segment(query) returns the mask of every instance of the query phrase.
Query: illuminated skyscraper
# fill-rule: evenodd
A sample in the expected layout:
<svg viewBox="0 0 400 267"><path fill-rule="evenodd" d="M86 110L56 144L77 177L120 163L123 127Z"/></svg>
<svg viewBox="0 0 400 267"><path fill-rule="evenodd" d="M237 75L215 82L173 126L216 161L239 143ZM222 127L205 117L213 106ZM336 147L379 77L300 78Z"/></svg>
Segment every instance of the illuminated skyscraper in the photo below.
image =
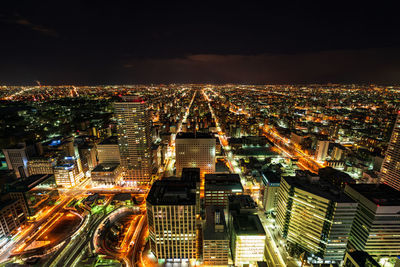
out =
<svg viewBox="0 0 400 267"><path fill-rule="evenodd" d="M173 261L187 262L196 259L196 254L197 250L196 245L196 181L168 180L157 180L152 186L146 200L149 231L150 246L151 250L160 262L165 261Z"/></svg>
<svg viewBox="0 0 400 267"><path fill-rule="evenodd" d="M307 252L314 255L313 260L324 260L339 263L343 260L347 245L351 226L356 215L357 207L357 203L345 194L336 190L331 185L313 181L301 180L300 177L283 177L281 181L278 197L276 222L280 233L284 239L286 239L290 247L298 247Z"/></svg>
<svg viewBox="0 0 400 267"><path fill-rule="evenodd" d="M86 145L79 147L79 154L81 159L82 167L84 171L84 172L93 170L97 165L96 152L96 150L93 145Z"/></svg>
<svg viewBox="0 0 400 267"><path fill-rule="evenodd" d="M400 112L399 110L397 117L393 130L392 135L390 141L381 170L381 182L389 185L397 190L400 190Z"/></svg>
<svg viewBox="0 0 400 267"><path fill-rule="evenodd" d="M400 195L398 191L387 185L383 184L353 184L345 186L345 193L359 203L357 213L351 228L349 243L350 248L367 252L373 257L389 257L396 258L400 253Z"/></svg>
<svg viewBox="0 0 400 267"><path fill-rule="evenodd" d="M264 257L266 234L259 217L257 214L257 206L253 199L248 195L231 195L229 198L229 219L228 226L232 256L235 266L245 266L251 264L255 265L257 261L262 261Z"/></svg>
<svg viewBox="0 0 400 267"><path fill-rule="evenodd" d="M325 140L318 140L317 143L316 151L315 153L315 157L317 161L325 161L327 154L329 146L329 141Z"/></svg>
<svg viewBox="0 0 400 267"><path fill-rule="evenodd" d="M281 176L270 171L266 171L262 173L262 187L263 191L262 198L262 204L265 211L270 211L275 210L277 205L279 188L280 186Z"/></svg>
<svg viewBox="0 0 400 267"><path fill-rule="evenodd" d="M142 184L150 183L151 173L151 142L150 121L147 109L147 103L143 100L135 96L124 96L122 102L118 102L114 103L115 107L115 112L118 122L118 141L121 159L121 164L124 170L124 180L130 182L136 182Z"/></svg>
<svg viewBox="0 0 400 267"><path fill-rule="evenodd" d="M188 133L179 133L176 138L176 170L177 176L180 176L183 168L200 168L200 173L201 177L208 173L215 173L215 157L216 139L208 134L196 133L198 134Z"/></svg>

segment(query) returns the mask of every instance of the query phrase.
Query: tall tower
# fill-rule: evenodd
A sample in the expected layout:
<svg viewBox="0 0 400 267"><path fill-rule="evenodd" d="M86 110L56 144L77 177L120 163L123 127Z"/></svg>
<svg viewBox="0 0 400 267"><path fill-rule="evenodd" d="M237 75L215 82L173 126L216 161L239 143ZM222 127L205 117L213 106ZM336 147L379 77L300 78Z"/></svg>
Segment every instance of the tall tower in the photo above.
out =
<svg viewBox="0 0 400 267"><path fill-rule="evenodd" d="M183 263L195 260L197 248L196 247L197 234L196 229L196 212L197 206L196 187L196 182L190 179L186 180L166 180L159 180L154 182L146 199L147 215L148 221L150 246L151 250L159 261L179 261Z"/></svg>
<svg viewBox="0 0 400 267"><path fill-rule="evenodd" d="M400 111L398 111L397 119L395 123L390 141L381 170L381 182L389 185L397 190L400 190Z"/></svg>
<svg viewBox="0 0 400 267"><path fill-rule="evenodd" d="M127 182L136 182L139 184L146 184L150 182L151 174L151 144L150 121L147 109L147 103L142 99L136 96L124 96L121 102L115 102L114 104L116 117L118 121L118 125L117 129L118 133L118 142L121 158L121 162L124 172L124 180Z"/></svg>

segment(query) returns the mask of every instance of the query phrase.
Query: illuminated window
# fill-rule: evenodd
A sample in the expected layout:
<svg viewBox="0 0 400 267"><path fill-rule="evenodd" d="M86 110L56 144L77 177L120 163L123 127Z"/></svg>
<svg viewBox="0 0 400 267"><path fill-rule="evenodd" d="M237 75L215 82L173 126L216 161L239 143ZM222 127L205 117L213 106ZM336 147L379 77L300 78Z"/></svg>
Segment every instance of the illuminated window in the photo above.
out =
<svg viewBox="0 0 400 267"><path fill-rule="evenodd" d="M400 162L397 162L395 166L396 170L400 170Z"/></svg>

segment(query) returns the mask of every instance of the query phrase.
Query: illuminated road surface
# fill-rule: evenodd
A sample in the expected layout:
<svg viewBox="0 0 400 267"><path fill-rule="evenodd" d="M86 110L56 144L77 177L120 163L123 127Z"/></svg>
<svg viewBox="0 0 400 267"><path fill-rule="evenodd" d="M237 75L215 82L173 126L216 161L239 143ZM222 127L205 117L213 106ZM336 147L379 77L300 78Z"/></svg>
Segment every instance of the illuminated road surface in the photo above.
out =
<svg viewBox="0 0 400 267"><path fill-rule="evenodd" d="M197 93L197 91L195 91L192 97L189 105L186 109L185 113L181 121L178 123L176 133L171 135L171 143L170 143L168 148L168 152L165 163L165 173L166 177L173 176L173 171L175 163L175 145L176 135L182 131L182 127L183 123L186 123L187 119L188 115L189 117L191 107L193 103Z"/></svg>
<svg viewBox="0 0 400 267"><path fill-rule="evenodd" d="M238 167L237 161L233 158L232 154L228 145L227 139L224 133L222 133L219 124L218 119L215 114L210 103L211 99L207 95L204 90L202 92L204 97L208 103L209 108L213 118L216 124L218 132L218 136L221 144L224 148L225 152L225 157L229 165L230 169L233 173L237 173L240 175L242 182L244 188L246 188L244 179ZM282 257L280 252L273 239L264 220L266 214L260 213L260 218L264 227L268 239L266 248L269 256L268 258L270 266L275 266L279 267L286 266L285 262Z"/></svg>

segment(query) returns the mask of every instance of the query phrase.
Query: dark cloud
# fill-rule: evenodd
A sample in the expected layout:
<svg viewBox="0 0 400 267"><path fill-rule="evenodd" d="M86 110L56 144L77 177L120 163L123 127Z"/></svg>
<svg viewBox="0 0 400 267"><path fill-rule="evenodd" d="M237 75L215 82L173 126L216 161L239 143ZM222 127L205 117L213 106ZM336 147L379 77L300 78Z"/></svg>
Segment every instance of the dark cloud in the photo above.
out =
<svg viewBox="0 0 400 267"><path fill-rule="evenodd" d="M59 37L59 35L55 30L45 27L41 25L35 24L30 21L29 20L18 15L15 15L14 17L6 19L3 20L8 23L13 24L19 25L27 28L38 33L54 37Z"/></svg>
<svg viewBox="0 0 400 267"><path fill-rule="evenodd" d="M361 4L356 1L336 2L322 1L274 1L242 1L238 3L221 1L188 3L164 1L159 3L130 1L84 1L74 0L64 1L41 0L35 1L8 1L0 10L0 30L2 37L0 44L0 83L33 83L36 79L48 84L73 83L77 84L92 83L179 82L234 82L257 83L314 82L360 82L399 83L400 36L398 32L400 25L396 7L387 2L369 4L365 1Z"/></svg>
<svg viewBox="0 0 400 267"><path fill-rule="evenodd" d="M148 59L132 60L129 66L138 66L130 72L131 76L141 81L151 81L152 74L158 77L158 82L170 82L175 80L182 82L216 82L223 83L227 82L248 83L286 83L325 82L338 82L387 83L387 81L400 83L400 49L365 49L363 50L346 50L324 51L311 53L289 54L230 55L201 54L188 56L184 58L164 59Z"/></svg>

